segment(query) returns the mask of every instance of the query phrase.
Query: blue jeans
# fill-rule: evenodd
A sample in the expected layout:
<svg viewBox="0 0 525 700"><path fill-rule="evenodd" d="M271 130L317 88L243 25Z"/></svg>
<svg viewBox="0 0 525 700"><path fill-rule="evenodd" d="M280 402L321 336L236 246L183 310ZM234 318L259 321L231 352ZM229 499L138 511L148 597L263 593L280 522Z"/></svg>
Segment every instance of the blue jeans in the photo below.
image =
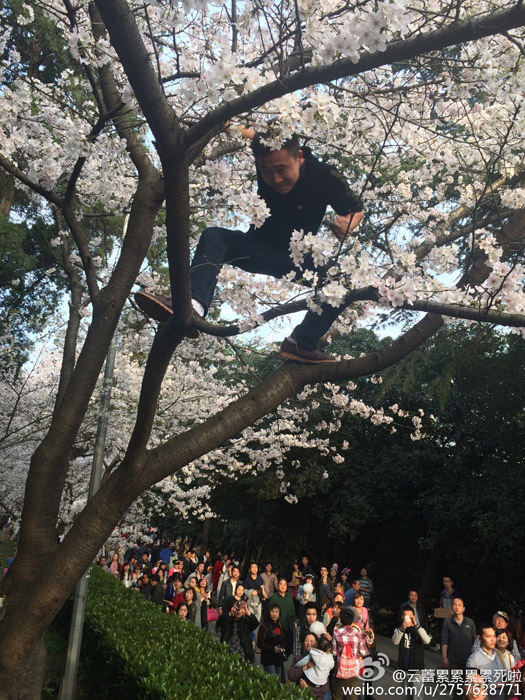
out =
<svg viewBox="0 0 525 700"><path fill-rule="evenodd" d="M256 274L263 274L279 278L296 269L290 255L287 238L284 242L266 239L256 233L248 233L216 227L211 227L204 230L199 240L191 266L191 277L192 297L201 303L207 312L212 300L220 268L226 263L234 267ZM310 350L315 349L319 340L328 330L339 314L349 305L344 303L337 308L323 302L321 315L308 310L303 320L294 330L294 337L298 344ZM312 260L308 259L304 263L306 268L314 270L323 276L323 268L314 268Z"/></svg>
<svg viewBox="0 0 525 700"><path fill-rule="evenodd" d="M264 671L270 675L274 675L278 676L280 681L285 684L284 664L278 665L270 664L272 665L263 665Z"/></svg>

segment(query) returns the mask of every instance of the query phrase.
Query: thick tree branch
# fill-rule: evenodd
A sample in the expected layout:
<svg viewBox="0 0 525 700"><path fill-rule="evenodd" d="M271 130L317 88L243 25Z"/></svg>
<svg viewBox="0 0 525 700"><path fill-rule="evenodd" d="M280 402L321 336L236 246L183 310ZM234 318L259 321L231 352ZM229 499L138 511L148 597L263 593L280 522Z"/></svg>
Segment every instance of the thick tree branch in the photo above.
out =
<svg viewBox="0 0 525 700"><path fill-rule="evenodd" d="M187 135L188 142L193 143L201 138L209 131L239 114L248 112L272 100L312 85L324 83L358 74L394 63L402 63L418 56L443 49L460 43L466 43L525 25L525 7L520 3L513 7L470 20L455 22L436 30L419 34L409 39L396 41L389 44L384 52L363 55L356 64L350 58L340 59L328 65L307 67L301 72L279 78L248 94L225 103L211 112L190 129Z"/></svg>

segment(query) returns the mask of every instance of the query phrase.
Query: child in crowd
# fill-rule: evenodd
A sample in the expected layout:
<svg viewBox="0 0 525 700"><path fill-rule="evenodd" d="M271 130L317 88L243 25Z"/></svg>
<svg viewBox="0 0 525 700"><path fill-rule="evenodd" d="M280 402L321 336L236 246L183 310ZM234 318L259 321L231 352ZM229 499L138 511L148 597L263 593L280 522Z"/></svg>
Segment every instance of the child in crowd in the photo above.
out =
<svg viewBox="0 0 525 700"><path fill-rule="evenodd" d="M326 636L322 636L319 640L317 648L312 648L308 654L295 665L303 667L303 677L308 686L315 688L325 685L328 681L329 675L331 670L334 666L334 658L331 652L331 644Z"/></svg>

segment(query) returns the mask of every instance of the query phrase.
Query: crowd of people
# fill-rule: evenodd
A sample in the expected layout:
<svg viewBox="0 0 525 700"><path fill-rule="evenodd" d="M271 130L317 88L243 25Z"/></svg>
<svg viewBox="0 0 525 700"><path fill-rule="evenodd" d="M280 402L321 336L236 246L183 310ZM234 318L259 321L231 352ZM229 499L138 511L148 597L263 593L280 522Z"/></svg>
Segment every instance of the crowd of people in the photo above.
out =
<svg viewBox="0 0 525 700"><path fill-rule="evenodd" d="M180 548L178 544L157 541L148 546L139 542L122 553L117 545L110 558L100 557L98 566L166 611L207 630L214 621L215 631L231 650L252 664L259 653L261 665L267 673L309 689L311 696L319 698L357 697L363 678L363 668L376 657L375 638L371 609L374 587L366 569L361 568L359 578L353 577L349 568L340 568L337 564L314 571L306 555L293 563L289 576L279 576L269 561L261 567L253 561L243 573L237 562L224 552L212 558L209 551L200 552L187 543ZM439 621L443 666L457 683L465 683L466 669L478 669L482 679L497 681L495 671L515 671L514 681L522 680L525 651L525 637L520 618L510 618L505 611L496 611L491 624L476 628L472 620L464 615L465 603L446 576L438 607L434 612ZM416 675L425 668L424 650L431 642L428 615L415 590L411 590L405 603L400 606L392 641L398 648L398 667ZM500 698L511 697L509 677L499 679ZM292 663L285 674L285 663L290 657Z"/></svg>

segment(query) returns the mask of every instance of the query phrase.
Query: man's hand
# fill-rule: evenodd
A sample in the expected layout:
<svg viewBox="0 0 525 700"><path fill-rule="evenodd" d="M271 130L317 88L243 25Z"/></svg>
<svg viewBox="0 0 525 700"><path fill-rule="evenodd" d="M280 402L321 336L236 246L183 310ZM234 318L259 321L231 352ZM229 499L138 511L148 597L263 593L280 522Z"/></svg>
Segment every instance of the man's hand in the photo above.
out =
<svg viewBox="0 0 525 700"><path fill-rule="evenodd" d="M365 212L351 213L345 216L338 216L332 224L331 226L331 230L338 240L343 241L347 235L357 227L362 219Z"/></svg>

